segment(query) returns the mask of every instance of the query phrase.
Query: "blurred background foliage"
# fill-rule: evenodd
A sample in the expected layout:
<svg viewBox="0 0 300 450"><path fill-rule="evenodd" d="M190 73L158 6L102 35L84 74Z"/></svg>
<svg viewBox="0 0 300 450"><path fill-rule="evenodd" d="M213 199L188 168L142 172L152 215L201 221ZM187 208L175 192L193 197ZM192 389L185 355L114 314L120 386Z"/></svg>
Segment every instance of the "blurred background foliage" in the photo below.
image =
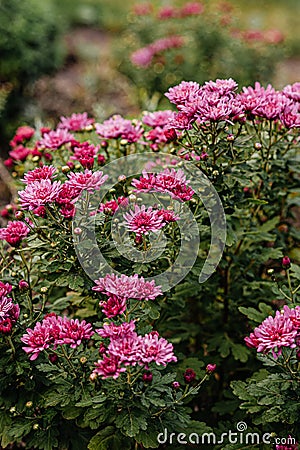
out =
<svg viewBox="0 0 300 450"><path fill-rule="evenodd" d="M124 65L124 56L129 57L129 48L125 47L123 38L128 31L134 5L144 3L131 0L110 0L44 0L0 0L0 49L1 53L0 70L0 144L1 154L6 152L9 139L17 127L24 124L33 125L37 120L45 122L58 119L59 115L86 110L102 119L116 112L134 116L141 107L131 78L126 72L120 73L120 54L112 49L121 51ZM280 89L285 84L297 81L296 72L300 58L300 30L298 24L300 9L300 0L254 0L250 2L246 0L203 0L204 8L212 13L223 7L224 11L230 6L234 8L228 13L238 28L246 30L278 30L286 37L284 53L275 53L272 48L266 58L268 63L264 65L263 60L257 63L264 74L264 79L274 73L274 77L267 79ZM238 77L238 65L248 66L248 73L255 72L251 66L253 59L241 49L234 49L234 42L230 42L233 58L225 58L224 71L228 68L228 77L236 77L232 71L236 65ZM187 2L182 0L168 1L150 1L154 8L171 5L180 6ZM143 102L151 110L156 107L156 103ZM236 56L239 64L234 64ZM221 37L224 30L219 30Z"/></svg>

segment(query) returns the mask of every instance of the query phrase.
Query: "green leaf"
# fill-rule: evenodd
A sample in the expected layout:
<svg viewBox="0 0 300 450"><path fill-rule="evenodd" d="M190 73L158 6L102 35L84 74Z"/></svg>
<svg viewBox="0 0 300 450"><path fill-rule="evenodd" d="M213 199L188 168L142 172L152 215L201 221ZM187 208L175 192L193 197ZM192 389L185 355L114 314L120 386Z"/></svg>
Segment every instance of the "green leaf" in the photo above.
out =
<svg viewBox="0 0 300 450"><path fill-rule="evenodd" d="M147 422L146 417L141 410L127 408L127 410L122 411L115 421L115 425L122 430L124 434L130 437L136 436L140 430L147 430Z"/></svg>
<svg viewBox="0 0 300 450"><path fill-rule="evenodd" d="M94 436L92 438L89 442L88 445L88 450L118 450L122 447L120 445L121 443L119 437L115 434L116 432L115 428L112 426L107 426L107 427L100 431Z"/></svg>
<svg viewBox="0 0 300 450"><path fill-rule="evenodd" d="M65 419L70 420L77 418L80 414L82 410L79 408L75 406L71 406L66 408L62 411L62 415Z"/></svg>

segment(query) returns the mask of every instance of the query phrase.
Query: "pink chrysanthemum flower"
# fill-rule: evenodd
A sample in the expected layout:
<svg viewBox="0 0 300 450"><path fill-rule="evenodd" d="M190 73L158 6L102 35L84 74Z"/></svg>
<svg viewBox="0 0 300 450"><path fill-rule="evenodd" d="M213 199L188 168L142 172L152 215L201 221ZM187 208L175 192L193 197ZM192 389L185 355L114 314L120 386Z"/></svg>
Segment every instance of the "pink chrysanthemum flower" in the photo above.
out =
<svg viewBox="0 0 300 450"><path fill-rule="evenodd" d="M5 296L11 292L12 290L12 285L11 285L8 283L4 283L0 281L0 298L4 297Z"/></svg>
<svg viewBox="0 0 300 450"><path fill-rule="evenodd" d="M136 188L134 192L151 192L155 191L169 194L173 198L183 201L187 201L191 199L194 193L194 192L188 185L190 181L186 179L186 177L183 170L179 169L177 172L175 169L165 169L164 171L156 174L149 174L143 170L143 176L138 179L134 179L131 184Z"/></svg>
<svg viewBox="0 0 300 450"><path fill-rule="evenodd" d="M179 12L180 17L184 17L192 15L198 15L203 13L204 11L204 7L202 3L198 2L187 2L187 3L183 5Z"/></svg>
<svg viewBox="0 0 300 450"><path fill-rule="evenodd" d="M84 168L88 169L92 169L94 164L95 158L96 155L99 149L99 146L95 146L87 142L83 142L73 148L74 153L75 154L70 157L71 160L78 160Z"/></svg>
<svg viewBox="0 0 300 450"><path fill-rule="evenodd" d="M9 221L6 228L4 228L0 229L0 240L6 240L10 245L15 246L19 244L22 240L24 238L29 234L30 230L30 228L20 221Z"/></svg>
<svg viewBox="0 0 300 450"><path fill-rule="evenodd" d="M50 347L53 342L53 338L50 327L41 323L42 322L37 322L34 328L35 329L27 328L27 334L24 334L21 340L26 346L21 348L27 353L31 355L29 360L34 360L38 358L39 354L44 350Z"/></svg>
<svg viewBox="0 0 300 450"><path fill-rule="evenodd" d="M290 84L285 86L282 90L282 93L288 97L290 99L296 102L300 102L300 82L296 82L291 85Z"/></svg>
<svg viewBox="0 0 300 450"><path fill-rule="evenodd" d="M248 346L257 348L257 352L268 353L272 351L273 358L277 358L282 353L282 347L296 348L295 339L298 331L294 327L293 322L278 311L277 310L275 317L270 316L263 321L261 325L254 329L250 336L245 338L245 341Z"/></svg>
<svg viewBox="0 0 300 450"><path fill-rule="evenodd" d="M161 229L165 224L162 215L156 210L151 207L146 208L145 205L139 206L134 204L134 211L130 211L124 214L123 216L125 220L125 225L127 229L136 233L139 237L143 234L146 235L150 232L155 232Z"/></svg>
<svg viewBox="0 0 300 450"><path fill-rule="evenodd" d="M53 130L49 132L44 134L42 138L37 142L37 148L40 149L57 149L68 143L74 144L78 143L77 142L74 136L65 129L59 129L55 131Z"/></svg>
<svg viewBox="0 0 300 450"><path fill-rule="evenodd" d="M114 274L108 274L104 277L94 281L96 285L92 289L95 291L100 292L106 295L111 296L112 294L120 298L128 299L130 298L142 300L154 300L157 296L162 295L162 292L160 286L156 286L154 280L150 281L145 281L144 277L140 277L136 274L132 276L127 276L123 274L119 277Z"/></svg>
<svg viewBox="0 0 300 450"><path fill-rule="evenodd" d="M61 328L58 344L62 345L63 344L68 344L71 348L75 348L81 344L82 340L89 340L94 333L91 324L87 323L84 319L81 322L77 319L68 319L66 316L61 323Z"/></svg>
<svg viewBox="0 0 300 450"><path fill-rule="evenodd" d="M126 298L122 297L119 297L113 294L111 294L106 301L100 301L99 304L102 308L103 313L107 318L111 318L124 313L126 309Z"/></svg>
<svg viewBox="0 0 300 450"><path fill-rule="evenodd" d="M28 156L28 155L32 153L32 150L29 148L23 146L23 145L19 145L9 152L9 156L15 161L25 161Z"/></svg>
<svg viewBox="0 0 300 450"><path fill-rule="evenodd" d="M158 365L166 366L166 364L173 361L176 362L177 358L173 352L173 345L163 338L159 338L159 336L155 333L151 333L144 336L145 337L140 337L139 361L147 366L149 363L154 362Z"/></svg>
<svg viewBox="0 0 300 450"><path fill-rule="evenodd" d="M53 183L48 179L43 179L38 181L34 181L27 185L25 189L19 192L20 201L22 208L29 210L33 210L42 206L46 206L48 204L53 203L56 199L61 189L61 181L54 181Z"/></svg>
<svg viewBox="0 0 300 450"><path fill-rule="evenodd" d="M65 185L69 186L76 191L79 196L82 191L87 190L88 192L92 192L100 189L101 185L107 180L108 176L104 175L102 171L97 171L93 172L89 169L85 169L84 173L80 172L67 174L69 179L65 184Z"/></svg>
<svg viewBox="0 0 300 450"><path fill-rule="evenodd" d="M57 128L60 129L65 129L69 131L80 131L88 129L90 129L93 124L94 124L95 120L92 118L88 118L88 116L87 112L83 112L85 113L74 113L69 117L60 116L60 121Z"/></svg>
<svg viewBox="0 0 300 450"><path fill-rule="evenodd" d="M24 175L24 179L20 180L27 184L31 183L35 181L39 181L43 179L47 179L51 180L54 176L54 175L57 171L55 167L51 165L47 166L39 167L33 170L28 172Z"/></svg>
<svg viewBox="0 0 300 450"><path fill-rule="evenodd" d="M296 306L293 308L288 308L290 307L286 305L283 307L283 311L284 317L288 318L293 323L294 327L297 331L300 331L300 306Z"/></svg>
<svg viewBox="0 0 300 450"><path fill-rule="evenodd" d="M120 206L122 207L126 207L128 204L128 199L122 196L120 197L118 197L117 200L111 200L104 203L101 203L99 208L99 212L109 212L114 213L118 210Z"/></svg>
<svg viewBox="0 0 300 450"><path fill-rule="evenodd" d="M127 140L130 143L138 142L142 136L144 131L139 121L135 124L119 115L114 115L109 119L103 122L103 124L96 124L96 131L101 137L109 139L117 139L119 138Z"/></svg>
<svg viewBox="0 0 300 450"><path fill-rule="evenodd" d="M291 105L287 105L284 109L279 116L281 122L285 127L289 129L294 128L299 128L300 126L300 106L299 108L297 104L293 104Z"/></svg>
<svg viewBox="0 0 300 450"><path fill-rule="evenodd" d="M18 304L14 304L11 299L4 296L0 299L0 331L4 334L8 334L11 332L13 324L18 320L20 313L20 309Z"/></svg>
<svg viewBox="0 0 300 450"><path fill-rule="evenodd" d="M35 131L32 127L28 126L22 126L18 128L14 137L13 138L10 142L10 146L13 147L18 146L16 145L21 144L25 141L31 139L32 136L34 135Z"/></svg>
<svg viewBox="0 0 300 450"><path fill-rule="evenodd" d="M234 79L230 78L228 79L216 79L216 81L211 81L205 82L205 83L203 87L201 87L201 91L207 93L216 93L219 97L223 97L224 96L232 98L234 94L238 87L238 85Z"/></svg>
<svg viewBox="0 0 300 450"><path fill-rule="evenodd" d="M178 106L194 100L198 96L199 92L200 86L197 82L189 81L182 81L179 85L169 88L168 92L164 94L172 104L173 102L178 108Z"/></svg>
<svg viewBox="0 0 300 450"><path fill-rule="evenodd" d="M111 356L113 357L109 357L105 355L104 354L103 359L104 360L99 360L95 364L96 367L92 373L98 375L99 375L104 379L111 377L115 379L118 378L121 373L126 371L126 368L120 366L120 359L117 357Z"/></svg>
<svg viewBox="0 0 300 450"><path fill-rule="evenodd" d="M103 328L99 329L96 329L96 331L101 337L105 338L118 339L122 339L123 337L127 337L132 335L136 335L135 331L135 322L136 321L132 320L129 322L124 322L120 325L116 325L112 322L103 325Z"/></svg>
<svg viewBox="0 0 300 450"><path fill-rule="evenodd" d="M174 111L168 110L161 110L163 111L158 111L147 113L145 113L142 120L144 124L154 128L160 126L158 127L162 127L167 124L168 124L170 120L174 117Z"/></svg>
<svg viewBox="0 0 300 450"><path fill-rule="evenodd" d="M110 343L108 347L108 353L115 357L119 357L120 363L122 363L126 366L127 365L135 365L139 361L140 345L140 339L136 333L132 333L131 335L125 336L120 339L111 339Z"/></svg>

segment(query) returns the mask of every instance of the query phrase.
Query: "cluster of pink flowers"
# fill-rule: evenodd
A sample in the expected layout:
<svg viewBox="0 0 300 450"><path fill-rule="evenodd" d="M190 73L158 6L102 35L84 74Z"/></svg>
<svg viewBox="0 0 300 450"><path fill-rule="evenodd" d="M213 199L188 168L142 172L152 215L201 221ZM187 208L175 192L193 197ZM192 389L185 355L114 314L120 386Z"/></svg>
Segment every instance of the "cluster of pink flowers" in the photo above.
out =
<svg viewBox="0 0 300 450"><path fill-rule="evenodd" d="M157 18L162 20L166 19L175 18L181 18L189 16L202 14L204 10L203 4L199 2L188 2L181 7L182 8L178 8L171 6L164 6L159 9L156 14ZM150 15L153 11L153 5L149 2L150 3L135 4L133 10L134 14L138 16Z"/></svg>
<svg viewBox="0 0 300 450"><path fill-rule="evenodd" d="M107 274L106 276L95 281L96 286L92 288L94 291L99 292L108 297L108 299L99 303L103 308L103 313L109 318L113 317L124 312L126 308L126 303L128 299L147 300L154 300L157 296L162 295L162 292L160 286L156 286L154 281L146 281L143 277L139 277L137 274L130 276L123 274L120 277L114 274Z"/></svg>
<svg viewBox="0 0 300 450"><path fill-rule="evenodd" d="M26 238L30 231L30 229L24 222L15 220L13 221L9 221L6 227L0 229L0 240L4 240L8 243L13 246L15 246L19 245L21 241L25 238Z"/></svg>
<svg viewBox="0 0 300 450"><path fill-rule="evenodd" d="M28 126L22 126L17 129L14 138L10 141L10 145L12 149L9 152L9 158L4 161L5 166L11 169L16 161L24 161L30 155L38 155L41 153L37 149L33 149L26 147L23 145L33 137L35 130Z"/></svg>
<svg viewBox="0 0 300 450"><path fill-rule="evenodd" d="M159 39L153 42L147 46L139 49L132 53L130 57L131 62L136 66L141 67L147 67L151 64L154 57L158 54L167 50L174 48L181 48L185 42L183 36L174 35L168 37Z"/></svg>
<svg viewBox="0 0 300 450"><path fill-rule="evenodd" d="M73 113L70 117L66 117L62 116L59 123L57 128L60 129L65 129L68 131L73 131L73 132L89 130L91 129L95 121L93 118L88 118L88 115L85 111L84 113Z"/></svg>
<svg viewBox="0 0 300 450"><path fill-rule="evenodd" d="M186 179L186 177L183 170L180 169L176 171L175 169L168 169L168 168L163 171L158 173L149 173L143 170L143 175L138 179L133 179L132 184L136 189L134 191L138 193L143 192L160 192L169 194L172 198L177 199L181 201L189 201L193 196L194 192L188 185L190 181Z"/></svg>
<svg viewBox="0 0 300 450"><path fill-rule="evenodd" d="M104 347L103 358L95 363L96 367L93 373L100 376L104 379L109 377L116 378L122 373L126 371L126 366L134 366L138 364L148 369L150 363L166 366L166 364L173 361L176 363L177 359L173 352L173 345L163 338L160 338L158 332L152 332L143 336L137 334L135 330L135 321L125 322L120 325L115 325L114 323L104 324L103 328L95 330L102 338L109 339L108 347Z"/></svg>
<svg viewBox="0 0 300 450"><path fill-rule="evenodd" d="M145 136L148 141L152 141L150 147L154 150L158 150L158 144L164 144L169 142L174 139L170 136L170 132L169 123L173 119L175 115L174 111L168 110L164 110L162 111L157 111L149 113L145 113L142 120L144 124L152 128L151 130L145 133ZM177 135L172 137L177 138Z"/></svg>
<svg viewBox="0 0 300 450"><path fill-rule="evenodd" d="M115 115L110 118L106 120L101 124L97 123L95 125L96 131L99 136L103 138L110 139L116 139L120 138L132 143L140 141L144 131L141 122L138 121L134 124L132 121L125 119L120 115Z"/></svg>
<svg viewBox="0 0 300 450"><path fill-rule="evenodd" d="M11 333L13 325L15 324L18 319L20 314L20 310L19 305L12 302L12 299L6 296L12 291L12 286L8 283L0 282L0 333L7 335Z"/></svg>
<svg viewBox="0 0 300 450"><path fill-rule="evenodd" d="M67 144L75 145L77 142L73 134L69 133L68 129L62 128L63 129L52 130L44 134L40 140L36 144L39 150L49 149L54 150L58 149L64 145Z"/></svg>
<svg viewBox="0 0 300 450"><path fill-rule="evenodd" d="M219 79L207 82L202 87L198 83L182 81L180 84L169 89L165 96L178 107L178 112L173 119L169 120L169 127L181 130L191 128L193 123L199 124L212 121L227 121L231 122L238 121L244 121L246 116L263 118L270 120L280 120L283 125L288 128L300 127L300 103L298 99L299 91L299 83L295 83L287 86L281 91L277 91L269 84L266 89L256 82L254 87L244 87L241 93L236 93L237 87L237 83L230 78L225 80Z"/></svg>
<svg viewBox="0 0 300 450"><path fill-rule="evenodd" d="M167 223L172 222L179 220L179 217L175 215L173 211L162 209L161 210L150 207L146 208L145 204L141 206L135 205L134 207L134 211L130 211L124 214L123 216L125 220L125 225L130 231L135 232L137 236L146 235L150 232L155 232L159 230L164 227Z"/></svg>
<svg viewBox="0 0 300 450"><path fill-rule="evenodd" d="M90 142L84 142L82 143L78 143L80 144L74 146L73 151L73 155L69 158L72 160L79 161L83 168L88 169L92 169L94 165L95 161L95 158L98 152L100 147L89 143ZM98 155L98 164L103 164L105 161L105 157L104 159L103 155Z"/></svg>
<svg viewBox="0 0 300 450"><path fill-rule="evenodd" d="M56 169L52 166L42 166L26 173L23 180L26 184L25 189L19 192L20 204L23 209L33 211L33 213L39 216L44 216L46 212L45 206L55 203L61 207L61 213L66 217L72 217L74 213L74 203L80 194L85 190L92 192L100 189L101 185L107 180L107 175L103 175L103 171L97 171L93 172L86 168L84 172L72 172L68 174L68 180L62 184L61 181L54 181L52 180L55 175Z"/></svg>
<svg viewBox="0 0 300 450"><path fill-rule="evenodd" d="M57 347L65 344L70 346L72 348L76 348L81 344L83 340L89 340L94 333L91 325L84 320L80 321L77 319L70 319L66 317L57 316L56 314L52 313L46 315L42 321L36 323L33 329L27 328L27 333L22 336L21 340L25 345L23 349L26 353L30 354L30 360L35 360L43 350L50 349L56 350Z"/></svg>
<svg viewBox="0 0 300 450"><path fill-rule="evenodd" d="M282 354L282 347L288 347L293 349L300 346L300 306L296 306L295 308L289 308L286 304L282 311L277 311L274 317L270 316L263 321L250 335L251 336L245 338L246 345L252 348L256 348L257 352L261 352L265 354L272 352L272 354L275 359Z"/></svg>
<svg viewBox="0 0 300 450"><path fill-rule="evenodd" d="M128 200L126 197L120 196L122 197L119 197L115 200L111 200L104 203L101 203L99 208L99 212L102 212L114 214L119 208L119 207L123 207L124 208L128 206Z"/></svg>

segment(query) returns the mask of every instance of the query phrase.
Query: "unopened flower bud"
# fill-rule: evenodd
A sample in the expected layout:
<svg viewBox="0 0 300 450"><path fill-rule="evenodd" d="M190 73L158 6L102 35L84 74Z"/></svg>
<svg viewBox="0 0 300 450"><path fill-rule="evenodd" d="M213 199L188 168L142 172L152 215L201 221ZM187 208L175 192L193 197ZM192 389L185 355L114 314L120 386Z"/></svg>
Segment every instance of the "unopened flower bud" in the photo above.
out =
<svg viewBox="0 0 300 450"><path fill-rule="evenodd" d="M82 234L82 229L79 227L75 227L74 229L74 233L75 235L79 235Z"/></svg>
<svg viewBox="0 0 300 450"><path fill-rule="evenodd" d="M49 354L48 358L51 363L54 364L55 364L58 359L58 356L55 354L51 354L53 353Z"/></svg>
<svg viewBox="0 0 300 450"><path fill-rule="evenodd" d="M208 364L207 363L206 370L209 374L210 373L214 372L216 368L216 364L210 364L212 363Z"/></svg>
<svg viewBox="0 0 300 450"><path fill-rule="evenodd" d="M209 155L205 152L202 152L200 156L200 159L205 161L206 159L207 161L208 156Z"/></svg>
<svg viewBox="0 0 300 450"><path fill-rule="evenodd" d="M278 226L278 230L281 232L286 233L289 231L289 228L287 224L282 224Z"/></svg>
<svg viewBox="0 0 300 450"><path fill-rule="evenodd" d="M16 211L15 214L15 218L19 220L22 220L25 216L24 212L22 211Z"/></svg>
<svg viewBox="0 0 300 450"><path fill-rule="evenodd" d="M108 142L106 141L101 141L101 144L100 144L102 148L107 148L108 146Z"/></svg>
<svg viewBox="0 0 300 450"><path fill-rule="evenodd" d="M234 141L234 135L232 134L228 134L227 139L227 141L231 142Z"/></svg>
<svg viewBox="0 0 300 450"><path fill-rule="evenodd" d="M124 146L128 144L128 140L124 139L121 139L120 141L120 145Z"/></svg>
<svg viewBox="0 0 300 450"><path fill-rule="evenodd" d="M99 354L103 355L104 354L106 353L107 349L104 344L101 343L99 347Z"/></svg>
<svg viewBox="0 0 300 450"><path fill-rule="evenodd" d="M20 280L18 286L19 284L19 289L23 291L25 291L29 289L29 285L27 281L23 280Z"/></svg>
<svg viewBox="0 0 300 450"><path fill-rule="evenodd" d="M190 383L195 380L196 376L196 372L193 369L189 368L184 372L184 375L183 375L186 382L186 383Z"/></svg>
<svg viewBox="0 0 300 450"><path fill-rule="evenodd" d="M48 287L47 286L43 286L42 288L41 286L41 291L42 293L46 293L48 291Z"/></svg>
<svg viewBox="0 0 300 450"><path fill-rule="evenodd" d="M119 182L122 183L126 182L126 175L123 174L119 176L118 179Z"/></svg>
<svg viewBox="0 0 300 450"><path fill-rule="evenodd" d="M136 202L137 198L136 195L132 194L130 195L129 196L129 201L132 203Z"/></svg>
<svg viewBox="0 0 300 450"><path fill-rule="evenodd" d="M173 128L171 128L166 130L165 129L164 134L168 142L171 142L176 140L177 138L177 134L175 129Z"/></svg>
<svg viewBox="0 0 300 450"><path fill-rule="evenodd" d="M291 262L289 257L288 256L284 256L282 259L282 266L287 269L291 267L290 266Z"/></svg>
<svg viewBox="0 0 300 450"><path fill-rule="evenodd" d="M153 378L153 376L151 372L146 372L142 375L144 376L142 377L144 382L151 382Z"/></svg>
<svg viewBox="0 0 300 450"><path fill-rule="evenodd" d="M33 406L33 402L31 401L28 401L28 403L27 401L25 405L27 408L31 408Z"/></svg>
<svg viewBox="0 0 300 450"><path fill-rule="evenodd" d="M38 430L39 428L39 424L37 423L36 422L33 426L33 430Z"/></svg>
<svg viewBox="0 0 300 450"><path fill-rule="evenodd" d="M81 364L85 364L87 362L87 358L84 356L80 358L80 362Z"/></svg>
<svg viewBox="0 0 300 450"><path fill-rule="evenodd" d="M66 174L70 172L70 167L67 165L63 166L61 169L62 173Z"/></svg>
<svg viewBox="0 0 300 450"><path fill-rule="evenodd" d="M177 381L175 381L172 383L172 387L175 389L179 389L180 387L180 383Z"/></svg>
<svg viewBox="0 0 300 450"><path fill-rule="evenodd" d="M9 411L11 412L9 413L13 413L16 412L16 407L11 407Z"/></svg>
<svg viewBox="0 0 300 450"><path fill-rule="evenodd" d="M95 382L97 379L97 374L93 372L92 372L89 377L89 378L91 382Z"/></svg>
<svg viewBox="0 0 300 450"><path fill-rule="evenodd" d="M260 150L262 147L262 145L258 142L257 141L254 145L255 149Z"/></svg>

